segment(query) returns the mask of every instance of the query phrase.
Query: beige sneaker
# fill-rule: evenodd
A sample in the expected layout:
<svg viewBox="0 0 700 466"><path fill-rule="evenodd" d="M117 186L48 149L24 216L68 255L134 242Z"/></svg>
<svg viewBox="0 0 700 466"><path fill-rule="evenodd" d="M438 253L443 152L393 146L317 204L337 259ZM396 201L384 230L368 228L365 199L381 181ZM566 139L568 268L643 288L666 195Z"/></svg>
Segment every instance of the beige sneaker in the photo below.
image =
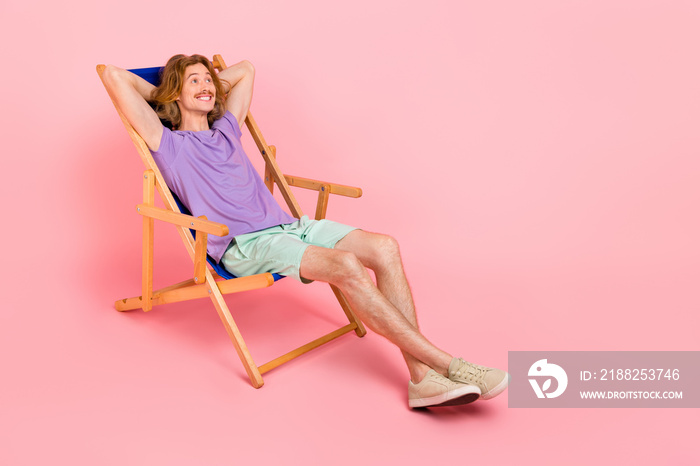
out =
<svg viewBox="0 0 700 466"><path fill-rule="evenodd" d="M474 385L454 382L431 369L419 383L415 384L409 381L408 391L409 407L414 408L434 406L449 406L466 404L475 401L480 397L481 393L478 387Z"/></svg>
<svg viewBox="0 0 700 466"><path fill-rule="evenodd" d="M511 378L507 372L497 369L485 367L468 362L460 358L453 358L448 369L448 376L451 381L476 385L481 389L481 399L485 400L493 398L504 391L507 387Z"/></svg>

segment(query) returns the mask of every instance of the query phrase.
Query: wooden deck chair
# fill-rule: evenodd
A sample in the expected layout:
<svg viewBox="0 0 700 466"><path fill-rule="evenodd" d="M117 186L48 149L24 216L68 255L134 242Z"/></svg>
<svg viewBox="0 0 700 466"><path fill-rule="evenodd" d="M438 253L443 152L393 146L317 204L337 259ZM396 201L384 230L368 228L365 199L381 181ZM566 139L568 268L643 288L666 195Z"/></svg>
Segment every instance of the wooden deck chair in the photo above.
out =
<svg viewBox="0 0 700 466"><path fill-rule="evenodd" d="M207 235L225 236L229 232L226 225L210 221L203 217L195 217L181 211L175 198L167 186L145 142L129 123L110 95L124 125L146 168L143 177L143 203L137 206L137 212L143 216L142 261L142 295L116 301L115 308L119 311L127 311L140 308L146 311L157 305L199 298L209 297L217 311L254 387L259 389L263 384L262 374L344 334L353 331L361 338L366 332L362 323L355 315L340 290L331 285L333 291L350 323L262 365L256 365L222 295L272 286L279 276L268 273L236 278L209 258L212 269L207 268ZM362 189L282 174L276 160L276 148L267 144L249 111L245 123L265 162L264 180L271 193L276 182L292 214L299 219L303 214L289 186L299 187L319 191L315 219L324 218L330 193L357 198L362 195ZM188 252L194 263L193 278L158 290L153 290L153 268L154 220L160 220L175 225ZM131 70L153 84L158 84L160 67ZM212 63L219 72L227 67L220 55L215 55ZM155 207L155 190L162 198L165 209ZM103 80L104 65L97 65L97 72Z"/></svg>

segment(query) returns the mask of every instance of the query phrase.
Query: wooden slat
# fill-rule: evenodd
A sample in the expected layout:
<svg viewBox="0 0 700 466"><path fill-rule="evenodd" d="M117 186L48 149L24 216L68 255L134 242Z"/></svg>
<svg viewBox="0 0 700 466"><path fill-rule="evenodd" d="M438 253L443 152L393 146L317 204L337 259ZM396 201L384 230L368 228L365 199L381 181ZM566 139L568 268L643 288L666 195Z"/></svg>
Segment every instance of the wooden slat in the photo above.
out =
<svg viewBox="0 0 700 466"><path fill-rule="evenodd" d="M272 173L266 163L264 174L264 181L270 192L270 193L274 193L274 181ZM276 159L276 148L273 144L269 146L271 152L271 156Z"/></svg>
<svg viewBox="0 0 700 466"><path fill-rule="evenodd" d="M194 279L191 279L159 290L153 293L152 302L153 306L162 304L178 302L210 296L209 287L206 283L199 284L195 284ZM225 294L246 291L268 287L274 283L274 279L271 274L266 273L250 276L215 282L217 288L221 294ZM126 311L136 309L142 307L142 296L138 296L115 301L115 308L119 311ZM207 273L205 271L205 282Z"/></svg>
<svg viewBox="0 0 700 466"><path fill-rule="evenodd" d="M330 185L323 185L319 191L316 211L315 215L315 219L318 220L325 219L327 210L330 191Z"/></svg>
<svg viewBox="0 0 700 466"><path fill-rule="evenodd" d="M358 337L362 337L366 334L366 330L363 324L359 318L355 315L350 306L347 300L340 290L340 289L333 285L330 285L331 288L346 316L351 323L355 323L357 327L356 327L355 331Z"/></svg>
<svg viewBox="0 0 700 466"><path fill-rule="evenodd" d="M286 180L290 186L313 190L320 191L323 186L330 186L330 194L334 194L348 197L357 198L362 197L362 190L361 188L337 184L311 179L288 175L285 175Z"/></svg>
<svg viewBox="0 0 700 466"><path fill-rule="evenodd" d="M212 63L213 67L219 71L223 70L223 69L227 68L223 59L221 55L216 53L213 57Z"/></svg>
<svg viewBox="0 0 700 466"><path fill-rule="evenodd" d="M208 295L206 285L190 285L186 287L179 288L165 292L156 292L151 301L153 306L174 302L178 302L186 300L206 297ZM133 297L117 300L114 305L116 310L122 312L133 310L142 307L142 296ZM192 284L195 281L191 280Z"/></svg>
<svg viewBox="0 0 700 466"><path fill-rule="evenodd" d="M143 217L142 250L142 301L141 306L144 312L150 311L152 307L151 299L153 284L153 260L154 238L154 222L153 218ZM155 179L153 170L147 170L144 172L143 191L143 197L144 205L149 206L153 206L155 201Z"/></svg>
<svg viewBox="0 0 700 466"><path fill-rule="evenodd" d="M197 283L203 283L207 262L207 232L199 231L196 236L195 247L194 274L194 281ZM200 216L199 219L203 220L207 220L206 216Z"/></svg>
<svg viewBox="0 0 700 466"><path fill-rule="evenodd" d="M248 290L268 287L274 285L274 277L269 273L263 273L250 276L237 278L223 281L216 282L219 290L224 295Z"/></svg>
<svg viewBox="0 0 700 466"><path fill-rule="evenodd" d="M222 294L254 290L271 286L274 282L274 278L268 273L238 278L218 282L214 282L218 291ZM204 284L180 288L160 293L154 294L154 305L176 302L206 297L209 295L209 286Z"/></svg>
<svg viewBox="0 0 700 466"><path fill-rule="evenodd" d="M220 290L209 271L206 271L206 285L209 287L210 297L224 326L249 377L252 385L256 388L262 387L264 383L260 372L257 367L247 346L231 314Z"/></svg>
<svg viewBox="0 0 700 466"><path fill-rule="evenodd" d="M181 226L217 236L226 236L229 231L227 226L220 223L215 222L155 207L152 207L141 204L137 206L137 211L142 215L164 221Z"/></svg>
<svg viewBox="0 0 700 466"><path fill-rule="evenodd" d="M358 326L354 323L351 323L300 347L258 367L261 374L263 374L299 356L340 336L353 330Z"/></svg>
<svg viewBox="0 0 700 466"><path fill-rule="evenodd" d="M118 300L114 302L114 307L117 311L122 312L129 311L137 309L142 308L142 296L127 298Z"/></svg>

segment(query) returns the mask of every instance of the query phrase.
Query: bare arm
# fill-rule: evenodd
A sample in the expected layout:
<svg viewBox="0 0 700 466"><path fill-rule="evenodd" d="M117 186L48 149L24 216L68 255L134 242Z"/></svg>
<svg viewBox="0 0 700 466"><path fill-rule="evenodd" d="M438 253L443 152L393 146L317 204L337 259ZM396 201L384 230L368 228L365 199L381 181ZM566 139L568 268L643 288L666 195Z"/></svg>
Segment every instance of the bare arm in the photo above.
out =
<svg viewBox="0 0 700 466"><path fill-rule="evenodd" d="M103 76L106 88L118 106L129 122L144 140L151 150L157 151L161 141L163 127L157 115L147 102L150 96L154 86L138 76L128 71L108 64L104 71Z"/></svg>
<svg viewBox="0 0 700 466"><path fill-rule="evenodd" d="M219 79L228 82L231 88L226 101L227 108L236 118L241 128L244 124L252 99L255 69L250 61L244 60L221 71L218 75Z"/></svg>

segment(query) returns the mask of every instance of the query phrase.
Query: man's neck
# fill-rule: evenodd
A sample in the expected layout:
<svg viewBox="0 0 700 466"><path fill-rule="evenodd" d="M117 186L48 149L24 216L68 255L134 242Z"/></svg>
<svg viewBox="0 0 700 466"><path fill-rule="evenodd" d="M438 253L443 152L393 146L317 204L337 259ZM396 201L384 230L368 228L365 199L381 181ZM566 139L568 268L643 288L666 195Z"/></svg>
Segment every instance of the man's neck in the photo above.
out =
<svg viewBox="0 0 700 466"><path fill-rule="evenodd" d="M207 116L206 114L195 115L182 113L181 116L181 123L177 129L181 131L199 131L210 130L209 126Z"/></svg>

